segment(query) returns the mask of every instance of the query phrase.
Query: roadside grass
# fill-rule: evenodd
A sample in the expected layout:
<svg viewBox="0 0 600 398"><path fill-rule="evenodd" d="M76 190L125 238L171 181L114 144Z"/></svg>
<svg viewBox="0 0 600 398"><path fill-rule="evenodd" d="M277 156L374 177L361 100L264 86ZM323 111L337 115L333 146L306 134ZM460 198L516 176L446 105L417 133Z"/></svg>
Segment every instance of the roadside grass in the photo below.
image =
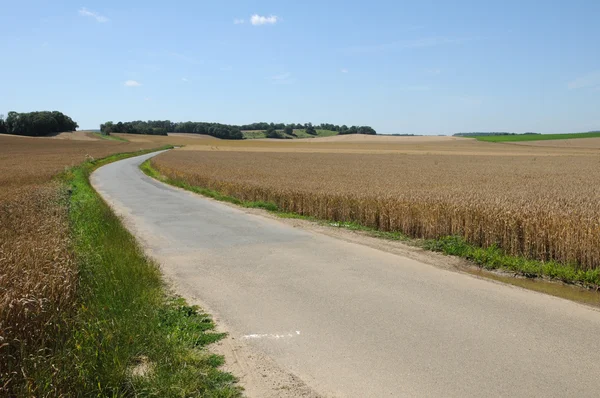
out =
<svg viewBox="0 0 600 398"><path fill-rule="evenodd" d="M61 178L70 188L69 210L74 249L79 270L78 308L67 349L63 353L66 379L50 381L62 384L61 392L67 395L87 396L210 397L241 397L241 389L237 387L233 376L217 369L223 362L222 357L211 354L203 347L222 338L224 334L214 332L214 324L208 315L168 292L157 265L147 258L131 234L125 229L120 220L94 190L88 180L91 172L102 165L125 158L140 155L150 151L114 155L97 161L89 161L64 173Z"/></svg>
<svg viewBox="0 0 600 398"><path fill-rule="evenodd" d="M124 142L129 142L129 141L121 137L116 136L112 135L104 135L100 133L96 132L92 132L91 134L105 140L110 140Z"/></svg>
<svg viewBox="0 0 600 398"><path fill-rule="evenodd" d="M467 243L463 238L456 236L450 236L426 240L412 238L399 232L387 232L364 226L355 222L336 222L298 214L281 211L275 203L242 201L234 197L224 195L216 191L191 185L181 180L172 179L162 175L152 167L150 158L140 166L144 173L162 182L175 186L218 200L249 208L262 208L282 218L302 219L340 228L364 232L371 236L389 240L403 241L427 250L460 257L471 261L481 268L491 271L496 270L508 271L527 278L544 278L596 289L600 287L600 269L588 270L576 269L575 264L562 264L552 261L545 262L509 255L495 246L484 248Z"/></svg>
<svg viewBox="0 0 600 398"><path fill-rule="evenodd" d="M575 133L561 134L533 134L511 135L487 136L475 136L474 138L480 141L493 142L512 142L529 141L552 140L587 138L593 138L600 137L600 132L596 131L596 132Z"/></svg>
<svg viewBox="0 0 600 398"><path fill-rule="evenodd" d="M163 176L151 166L150 159L141 164L140 169L147 175L162 182L208 197L216 200L233 204L248 208L259 208L274 212L278 212L279 210L276 204L268 202L256 201L243 201L231 196L225 195L217 191L201 187L191 185L181 180L174 180L167 177Z"/></svg>
<svg viewBox="0 0 600 398"><path fill-rule="evenodd" d="M546 262L508 255L496 246L484 248L467 243L462 237L449 236L437 239L424 240L421 246L425 249L459 257L467 259L487 270L495 270L502 269L529 278L548 278L571 284L576 284L597 289L600 284L600 269L586 270L577 269L573 264L563 264L553 261Z"/></svg>

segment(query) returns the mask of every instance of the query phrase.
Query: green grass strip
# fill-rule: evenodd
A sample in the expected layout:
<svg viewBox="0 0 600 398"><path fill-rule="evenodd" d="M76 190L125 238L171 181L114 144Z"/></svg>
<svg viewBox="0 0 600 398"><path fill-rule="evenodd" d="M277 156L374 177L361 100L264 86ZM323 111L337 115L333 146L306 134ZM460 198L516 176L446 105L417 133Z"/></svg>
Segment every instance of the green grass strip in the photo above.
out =
<svg viewBox="0 0 600 398"><path fill-rule="evenodd" d="M513 272L526 277L544 277L570 283L575 283L596 288L600 283L600 269L586 270L577 269L575 265L558 263L553 261L544 262L520 257L507 255L504 251L495 246L484 248L467 243L462 237L449 236L437 239L425 240L423 246L426 250L441 252L445 254L458 256L472 261L481 267L490 270L502 269Z"/></svg>
<svg viewBox="0 0 600 398"><path fill-rule="evenodd" d="M259 202L245 202L233 197L222 194L216 191L191 185L181 180L175 180L162 175L152 167L151 161L147 160L140 167L144 173L162 182L188 190L214 199L231 203L245 207L265 209L280 217L308 220L335 227L365 232L372 236L384 239L408 242L428 250L461 257L472 261L479 266L488 270L501 270L510 271L516 274L530 278L541 277L562 281L566 283L577 284L596 289L600 284L600 269L586 270L577 269L576 264L561 264L553 261L543 262L522 257L508 255L496 246L484 248L467 243L462 237L452 236L429 240L413 239L400 232L387 232L364 226L356 222L337 222L329 220L321 220L313 217L281 211L275 203Z"/></svg>
<svg viewBox="0 0 600 398"><path fill-rule="evenodd" d="M553 134L522 134L517 135L479 136L472 137L480 141L493 142L510 142L529 141L552 140L572 139L587 138L593 138L600 137L600 132L588 132L584 133Z"/></svg>
<svg viewBox="0 0 600 398"><path fill-rule="evenodd" d="M123 138L117 136L109 135L105 135L100 133L94 132L91 133L91 134L105 140L110 140L122 142L129 142L129 141Z"/></svg>
<svg viewBox="0 0 600 398"><path fill-rule="evenodd" d="M223 334L214 332L214 324L209 316L203 313L196 307L188 306L184 300L168 293L157 265L146 257L134 238L124 227L119 219L90 185L89 176L94 169L111 162L149 152L141 151L133 153L114 155L101 160L88 162L67 172L62 177L71 190L70 203L70 218L76 256L80 272L79 285L80 308L76 317L66 368L70 368L70 378L61 382L66 386L66 395L78 396L145 397L239 397L241 393L233 376L218 369L224 358L210 353L203 347L222 338Z"/></svg>

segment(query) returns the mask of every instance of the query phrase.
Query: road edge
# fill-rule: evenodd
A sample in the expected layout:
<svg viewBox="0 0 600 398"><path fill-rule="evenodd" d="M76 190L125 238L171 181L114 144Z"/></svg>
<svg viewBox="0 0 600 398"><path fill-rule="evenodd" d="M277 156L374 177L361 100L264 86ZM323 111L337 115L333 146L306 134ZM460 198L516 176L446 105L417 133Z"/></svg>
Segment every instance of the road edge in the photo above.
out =
<svg viewBox="0 0 600 398"><path fill-rule="evenodd" d="M298 376L276 364L272 359L235 337L228 326L216 312L201 299L182 286L176 283L173 277L174 270L167 266L165 261L161 261L161 257L151 250L147 240L135 226L129 211L123 207L102 189L102 184L98 181L97 173L103 166L94 170L89 179L91 186L106 203L128 231L133 235L147 257L159 264L161 273L168 288L186 300L190 304L199 306L202 310L211 316L216 326L216 331L226 333L225 337L207 347L211 352L225 357L225 363L220 367L222 371L233 374L238 380L237 384L244 388L244 395L248 397L267 398L318 398L323 397L312 389ZM176 187L154 180L143 173L138 167L141 178L162 184L177 191ZM166 151L158 151L122 160L129 160L144 156L148 159ZM187 194L195 195L189 191L181 190Z"/></svg>

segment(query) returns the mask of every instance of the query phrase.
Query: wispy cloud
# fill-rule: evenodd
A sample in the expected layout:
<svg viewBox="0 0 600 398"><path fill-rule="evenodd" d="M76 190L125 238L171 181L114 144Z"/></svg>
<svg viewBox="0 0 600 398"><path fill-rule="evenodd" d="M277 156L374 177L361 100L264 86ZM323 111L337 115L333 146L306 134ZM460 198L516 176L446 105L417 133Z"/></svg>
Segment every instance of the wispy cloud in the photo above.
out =
<svg viewBox="0 0 600 398"><path fill-rule="evenodd" d="M439 37L427 37L425 38L421 38L408 40L404 40L387 43L379 44L355 46L350 47L343 50L345 53L352 54L358 54L373 53L406 49L414 49L432 47L443 45L463 43L473 39L463 38Z"/></svg>
<svg viewBox="0 0 600 398"><path fill-rule="evenodd" d="M349 69L343 68L339 71L342 73L348 73L349 71L347 70Z"/></svg>
<svg viewBox="0 0 600 398"><path fill-rule="evenodd" d="M82 8L78 11L80 16L89 17L94 18L97 22L101 23L105 23L109 21L110 20L106 17L94 11L89 10L86 8Z"/></svg>
<svg viewBox="0 0 600 398"><path fill-rule="evenodd" d="M137 87L142 85L141 83L135 80L128 80L124 82L124 86L129 87Z"/></svg>
<svg viewBox="0 0 600 398"><path fill-rule="evenodd" d="M261 16L257 14L255 14L251 16L250 21L252 25L259 26L257 25L273 24L277 23L280 19L280 18L274 15L266 16Z"/></svg>
<svg viewBox="0 0 600 398"><path fill-rule="evenodd" d="M183 82L190 82L190 80L188 78L184 77L181 79Z"/></svg>
<svg viewBox="0 0 600 398"><path fill-rule="evenodd" d="M245 22L245 20L243 19L239 19L235 18L233 21L233 23L237 25L238 24L244 24Z"/></svg>
<svg viewBox="0 0 600 398"><path fill-rule="evenodd" d="M568 83L568 88L572 90L574 89L591 88L598 90L600 90L600 71L596 71L580 77Z"/></svg>
<svg viewBox="0 0 600 398"><path fill-rule="evenodd" d="M294 82L294 79L292 78L292 74L288 72L285 72L272 76L271 79L274 84L290 84Z"/></svg>

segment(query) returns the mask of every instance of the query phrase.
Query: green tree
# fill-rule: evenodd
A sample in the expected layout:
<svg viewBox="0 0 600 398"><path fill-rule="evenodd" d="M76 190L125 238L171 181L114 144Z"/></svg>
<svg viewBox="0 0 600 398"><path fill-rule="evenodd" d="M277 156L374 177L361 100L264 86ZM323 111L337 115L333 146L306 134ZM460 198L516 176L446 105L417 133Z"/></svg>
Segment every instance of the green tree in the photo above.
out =
<svg viewBox="0 0 600 398"><path fill-rule="evenodd" d="M275 129L273 126L268 126L270 127L266 130L265 134L267 138L274 138L278 139L282 138L280 134Z"/></svg>
<svg viewBox="0 0 600 398"><path fill-rule="evenodd" d="M6 134L8 133L6 123L4 119L4 115L0 114L0 134Z"/></svg>

